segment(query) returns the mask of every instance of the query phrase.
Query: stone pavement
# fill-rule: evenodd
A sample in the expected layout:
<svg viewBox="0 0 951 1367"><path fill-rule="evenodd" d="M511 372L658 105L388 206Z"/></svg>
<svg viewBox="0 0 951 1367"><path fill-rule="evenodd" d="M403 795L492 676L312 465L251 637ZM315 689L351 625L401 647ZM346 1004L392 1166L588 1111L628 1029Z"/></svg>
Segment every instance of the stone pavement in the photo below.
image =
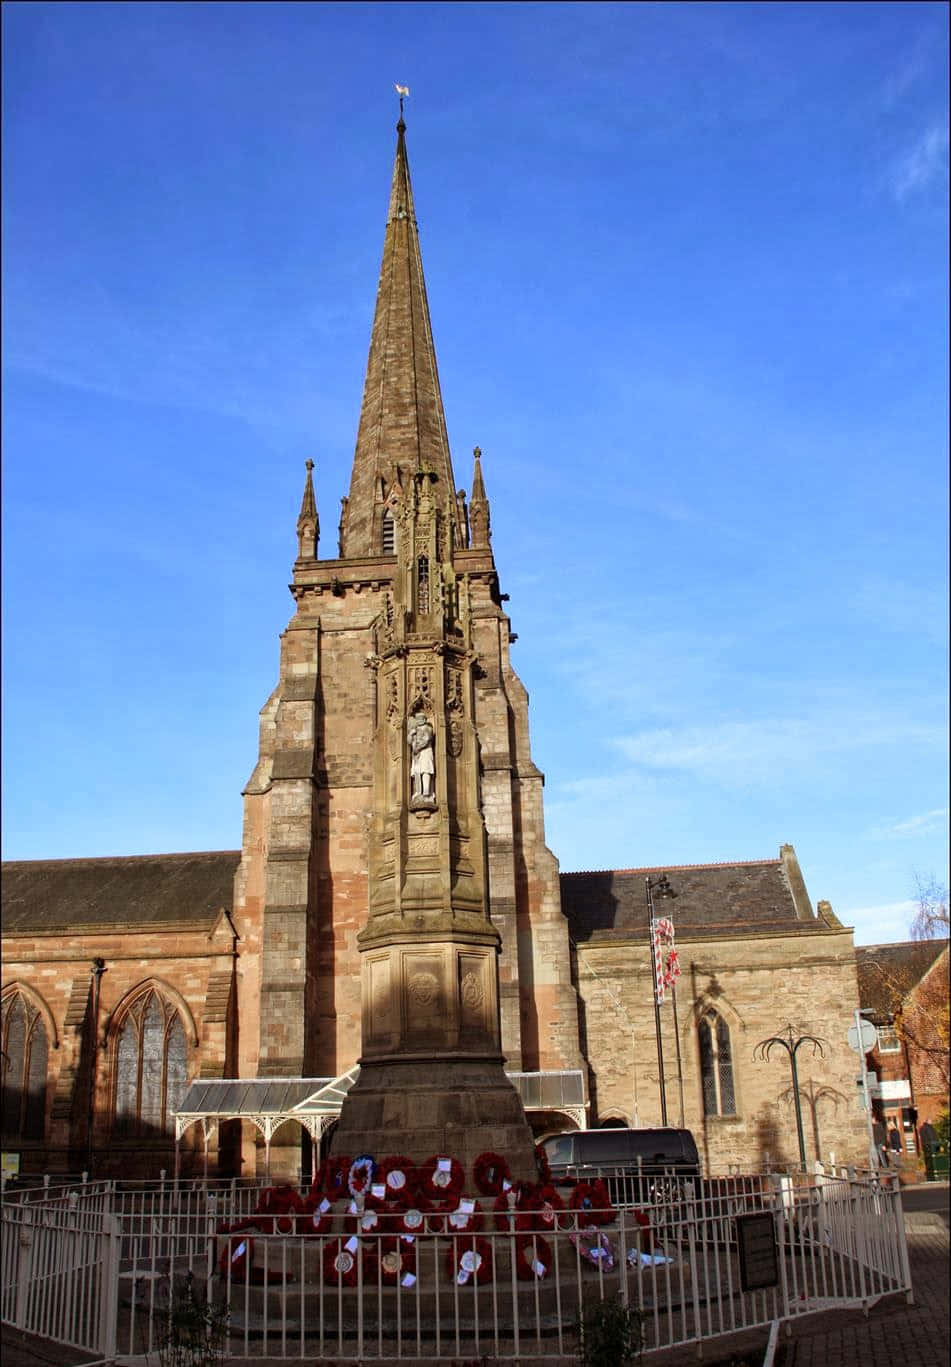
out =
<svg viewBox="0 0 951 1367"><path fill-rule="evenodd" d="M871 1309L867 1319L861 1310L837 1310L792 1323L792 1338L780 1337L774 1367L946 1367L951 1357L948 1314L949 1292L949 1228L941 1216L928 1214L908 1215L906 1225L915 1304L909 1307L902 1296L890 1296ZM91 1355L2 1326L2 1367L82 1367L97 1360ZM708 1367L760 1367L768 1336L761 1330L706 1342L702 1359ZM696 1344L680 1349L653 1354L645 1360L646 1367L697 1367ZM261 1360L255 1367L268 1367Z"/></svg>
<svg viewBox="0 0 951 1367"><path fill-rule="evenodd" d="M947 1367L951 1354L948 1313L949 1287L949 1230L938 1216L919 1216L908 1220L908 1244L915 1304L909 1307L902 1298L890 1297L871 1310L867 1320L861 1312L837 1312L794 1327L792 1340L782 1340L782 1351L777 1354L777 1367L894 1367Z"/></svg>

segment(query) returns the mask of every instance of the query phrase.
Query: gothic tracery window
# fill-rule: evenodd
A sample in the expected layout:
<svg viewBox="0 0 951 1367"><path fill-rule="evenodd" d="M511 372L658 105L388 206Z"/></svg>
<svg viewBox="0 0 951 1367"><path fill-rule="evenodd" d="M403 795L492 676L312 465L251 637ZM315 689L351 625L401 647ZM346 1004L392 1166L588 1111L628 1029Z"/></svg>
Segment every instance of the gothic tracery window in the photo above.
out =
<svg viewBox="0 0 951 1367"><path fill-rule="evenodd" d="M118 1035L116 1047L115 1123L118 1132L129 1135L163 1133L171 1128L173 1112L180 1102L186 1086L187 1058L185 1034L178 1012L152 989L136 1000L123 1019Z"/></svg>
<svg viewBox="0 0 951 1367"><path fill-rule="evenodd" d="M715 1011L709 1010L701 1018L698 1028L704 1115L736 1115L736 1105L732 1063L732 1054L729 1028L725 1019Z"/></svg>
<svg viewBox="0 0 951 1367"><path fill-rule="evenodd" d="M417 610L421 613L428 613L430 608L429 556L420 555L417 562Z"/></svg>
<svg viewBox="0 0 951 1367"><path fill-rule="evenodd" d="M4 999L2 1017L2 1125L4 1133L27 1139L43 1139L45 1132L46 1091L49 1042L46 1027L40 1012L20 992L12 992Z"/></svg>

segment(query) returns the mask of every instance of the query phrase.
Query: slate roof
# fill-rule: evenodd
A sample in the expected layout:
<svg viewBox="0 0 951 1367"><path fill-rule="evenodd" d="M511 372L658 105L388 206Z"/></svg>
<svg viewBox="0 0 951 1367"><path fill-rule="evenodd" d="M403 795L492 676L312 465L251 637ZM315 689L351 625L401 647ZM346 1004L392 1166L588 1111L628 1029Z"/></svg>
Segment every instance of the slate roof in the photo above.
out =
<svg viewBox="0 0 951 1367"><path fill-rule="evenodd" d="M2 926L5 935L90 930L111 930L121 926L146 929L158 926L186 926L193 929L211 923L222 908L232 909L234 874L240 859L239 850L123 857L4 862L2 866Z"/></svg>
<svg viewBox="0 0 951 1367"><path fill-rule="evenodd" d="M873 1021L881 1025L890 1020L902 998L922 979L948 945L948 939L940 939L855 947L860 1006L874 1011Z"/></svg>
<svg viewBox="0 0 951 1367"><path fill-rule="evenodd" d="M678 935L734 935L744 930L790 932L827 930L827 925L809 912L809 920L799 914L782 859L664 868L676 896L673 900L655 898L655 916L670 916ZM561 874L562 904L576 942L606 941L644 935L647 927L645 878L661 870L641 869Z"/></svg>

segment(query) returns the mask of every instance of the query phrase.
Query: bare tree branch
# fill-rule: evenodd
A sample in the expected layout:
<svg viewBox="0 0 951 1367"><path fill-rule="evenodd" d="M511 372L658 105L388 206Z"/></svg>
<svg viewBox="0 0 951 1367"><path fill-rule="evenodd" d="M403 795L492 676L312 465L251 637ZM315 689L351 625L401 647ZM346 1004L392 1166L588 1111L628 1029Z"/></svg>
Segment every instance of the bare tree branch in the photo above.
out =
<svg viewBox="0 0 951 1367"><path fill-rule="evenodd" d="M926 879L916 874L918 909L911 926L911 937L916 940L925 940L949 937L948 889L933 875Z"/></svg>

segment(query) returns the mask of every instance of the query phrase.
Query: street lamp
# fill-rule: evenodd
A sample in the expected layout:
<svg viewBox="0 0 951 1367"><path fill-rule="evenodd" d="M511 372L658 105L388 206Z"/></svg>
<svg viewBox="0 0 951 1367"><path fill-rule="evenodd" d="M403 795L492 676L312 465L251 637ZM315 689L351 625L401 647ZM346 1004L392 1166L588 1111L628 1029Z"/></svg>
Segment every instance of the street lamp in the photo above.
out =
<svg viewBox="0 0 951 1367"><path fill-rule="evenodd" d="M796 1056L800 1046L807 1043L812 1045L813 1056L825 1056L820 1038L807 1035L796 1037L794 1029L791 1024L787 1024L784 1032L761 1041L754 1047L753 1057L768 1060L773 1049L778 1046L783 1048L789 1056L792 1076L792 1088L796 1117L801 1170L806 1171L806 1156Z"/></svg>
<svg viewBox="0 0 951 1367"><path fill-rule="evenodd" d="M660 1010L661 998L660 994L655 926L654 903L655 893L658 898L672 898L676 895L665 873L653 881L649 875L646 879L646 895L652 972L654 1013L658 1069L658 1075L662 1125L666 1127L668 1123Z"/></svg>

